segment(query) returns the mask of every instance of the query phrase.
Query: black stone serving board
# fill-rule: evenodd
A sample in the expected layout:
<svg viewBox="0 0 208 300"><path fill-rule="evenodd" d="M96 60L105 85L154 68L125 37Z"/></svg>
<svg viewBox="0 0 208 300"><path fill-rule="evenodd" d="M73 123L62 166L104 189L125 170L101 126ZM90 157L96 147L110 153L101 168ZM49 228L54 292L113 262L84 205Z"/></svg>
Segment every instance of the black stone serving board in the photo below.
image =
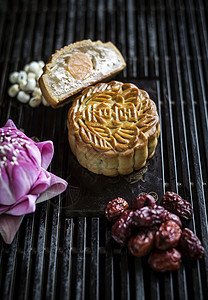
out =
<svg viewBox="0 0 208 300"><path fill-rule="evenodd" d="M161 154L160 147L160 138L155 154L152 159L149 160L144 168L129 175L124 176L110 177L95 174L82 167L78 162L76 158L70 150L69 155L69 166L68 187L62 199L62 207L65 211L65 213L68 217L79 216L98 216L103 215L107 202L117 197L123 197L130 203L134 197L143 192L155 192L160 199L163 193L162 184ZM157 85L157 80L141 80L129 79L124 82L131 82L135 84L141 89L145 89L158 106Z"/></svg>

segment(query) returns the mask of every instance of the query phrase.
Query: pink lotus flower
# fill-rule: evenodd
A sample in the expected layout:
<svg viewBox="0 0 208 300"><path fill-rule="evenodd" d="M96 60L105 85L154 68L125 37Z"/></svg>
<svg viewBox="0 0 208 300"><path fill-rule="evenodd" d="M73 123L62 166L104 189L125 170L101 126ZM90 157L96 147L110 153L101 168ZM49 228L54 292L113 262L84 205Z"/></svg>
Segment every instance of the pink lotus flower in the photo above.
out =
<svg viewBox="0 0 208 300"><path fill-rule="evenodd" d="M16 127L12 120L8 120L5 127L0 128L0 233L6 243L10 244L12 241L18 229L25 214L35 212L37 202L38 203L47 200L63 192L67 186L67 182L51 173L46 171L53 157L54 150L52 141L48 141L36 143L19 130Z"/></svg>

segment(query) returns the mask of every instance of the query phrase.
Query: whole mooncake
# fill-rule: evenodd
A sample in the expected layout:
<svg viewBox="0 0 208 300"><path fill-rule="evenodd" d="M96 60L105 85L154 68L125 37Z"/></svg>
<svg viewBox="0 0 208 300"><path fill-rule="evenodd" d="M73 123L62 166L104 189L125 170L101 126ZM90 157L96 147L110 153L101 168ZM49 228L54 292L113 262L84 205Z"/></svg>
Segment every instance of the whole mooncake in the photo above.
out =
<svg viewBox="0 0 208 300"><path fill-rule="evenodd" d="M145 166L147 160L153 156L157 144L160 131L159 117L155 103L150 99L148 93L139 89L134 84L113 81L109 83L98 83L97 85L86 88L74 101L68 113L68 120L67 122L69 143L72 151L75 155L82 166L97 174L102 174L109 176L126 175Z"/></svg>

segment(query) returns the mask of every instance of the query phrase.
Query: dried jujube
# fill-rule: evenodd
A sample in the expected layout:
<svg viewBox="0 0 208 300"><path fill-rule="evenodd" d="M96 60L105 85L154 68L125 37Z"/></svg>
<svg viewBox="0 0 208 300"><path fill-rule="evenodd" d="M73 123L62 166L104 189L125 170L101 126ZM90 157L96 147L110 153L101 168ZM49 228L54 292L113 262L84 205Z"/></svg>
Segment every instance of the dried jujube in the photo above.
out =
<svg viewBox="0 0 208 300"><path fill-rule="evenodd" d="M168 211L166 211L166 214L165 221L172 221L179 225L180 229L182 227L182 223L179 217L176 215Z"/></svg>
<svg viewBox="0 0 208 300"><path fill-rule="evenodd" d="M122 198L119 197L111 201L109 201L106 207L105 212L105 216L109 221L114 222L119 218L124 211L128 209L129 206L126 200Z"/></svg>
<svg viewBox="0 0 208 300"><path fill-rule="evenodd" d="M165 193L161 202L161 206L162 206L167 210L179 216L180 218L184 220L188 220L192 218L193 213L193 209L190 203L183 199L182 198L182 197L177 194L169 191Z"/></svg>
<svg viewBox="0 0 208 300"><path fill-rule="evenodd" d="M138 232L138 233L130 237L129 241L128 242L128 248L132 255L139 257L145 256L145 255L149 254L153 247L154 243L154 231L148 230L147 229L145 230L145 229Z"/></svg>
<svg viewBox="0 0 208 300"><path fill-rule="evenodd" d="M181 260L181 255L180 251L185 255L191 259L196 259L201 258L204 252L204 249L199 239L192 231L187 228L181 230L182 226L181 219L186 220L191 219L193 212L193 208L188 202L175 193L171 192L166 192L161 202L161 206L155 204L155 200L150 194L143 194L133 199L131 203L131 210L128 209L128 204L123 198L117 198L107 204L105 215L110 221L116 221L112 228L112 238L122 246L128 243L128 248L131 254L135 256L140 257L147 255L152 251L148 261L150 266L154 271L159 272L175 271L179 269ZM179 251L174 248L177 247Z"/></svg>
<svg viewBox="0 0 208 300"><path fill-rule="evenodd" d="M133 211L131 210L125 210L119 218L114 224L112 228L112 238L121 245L125 245L128 239L131 235L132 233L132 229L134 225L133 218L132 219L133 213Z"/></svg>
<svg viewBox="0 0 208 300"><path fill-rule="evenodd" d="M158 272L165 272L169 271L169 272L178 270L180 266L181 258L181 253L174 248L167 250L163 250L155 249L150 255L148 262L153 271Z"/></svg>
<svg viewBox="0 0 208 300"><path fill-rule="evenodd" d="M158 225L165 221L166 216L166 212L164 208L161 206L155 205L153 206L146 206L142 208L135 211L134 210L133 219L134 221L136 226L141 227L150 227L156 225Z"/></svg>
<svg viewBox="0 0 208 300"><path fill-rule="evenodd" d="M143 194L138 196L133 199L132 199L131 203L131 207L134 211L135 210L139 209L145 206L151 206L156 204L156 202L154 198L154 197L149 194Z"/></svg>
<svg viewBox="0 0 208 300"><path fill-rule="evenodd" d="M189 259L194 260L198 259L202 257L204 252L204 249L199 239L190 229L186 228L184 228L182 232L181 237L179 243L179 247L181 252L189 258Z"/></svg>
<svg viewBox="0 0 208 300"><path fill-rule="evenodd" d="M162 223L155 235L155 244L158 249L165 250L176 247L179 241L181 234L181 229L179 226L179 225L172 221L167 221L164 223Z"/></svg>

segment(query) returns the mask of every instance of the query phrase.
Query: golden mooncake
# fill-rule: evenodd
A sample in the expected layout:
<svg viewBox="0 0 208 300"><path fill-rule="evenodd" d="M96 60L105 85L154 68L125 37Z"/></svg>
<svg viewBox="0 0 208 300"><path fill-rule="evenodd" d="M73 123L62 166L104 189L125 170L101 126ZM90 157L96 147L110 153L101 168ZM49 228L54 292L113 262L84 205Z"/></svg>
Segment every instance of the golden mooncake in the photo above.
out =
<svg viewBox="0 0 208 300"><path fill-rule="evenodd" d="M81 165L94 173L109 176L126 175L145 166L147 160L153 156L157 144L160 131L159 117L157 111L156 105L149 97L148 92L138 89L134 84L128 83L124 83L116 81L108 83L99 83L94 86L87 87L74 101L68 113L68 118L67 122L69 143L72 151Z"/></svg>
<svg viewBox="0 0 208 300"><path fill-rule="evenodd" d="M120 52L111 42L103 43L100 41L93 42L90 40L86 40L74 43L67 46L54 53L46 64L43 69L43 75L39 78L39 83L43 96L52 107L56 108L69 100L68 98L76 94L87 87L98 82L103 81L115 75L123 69L126 65L126 64Z"/></svg>

